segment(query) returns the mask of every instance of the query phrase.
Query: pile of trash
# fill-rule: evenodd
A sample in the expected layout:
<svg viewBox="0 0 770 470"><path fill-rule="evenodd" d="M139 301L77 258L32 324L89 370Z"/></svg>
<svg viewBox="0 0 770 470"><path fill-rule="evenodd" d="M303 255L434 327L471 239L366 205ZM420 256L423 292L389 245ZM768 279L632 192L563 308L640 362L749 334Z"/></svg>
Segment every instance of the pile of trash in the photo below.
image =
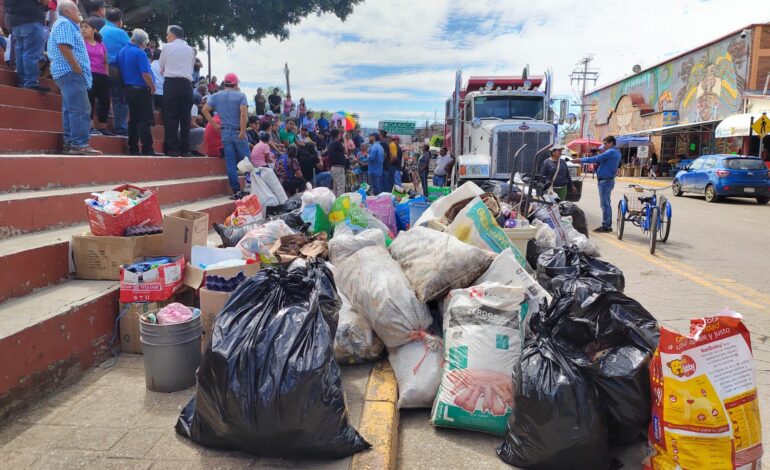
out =
<svg viewBox="0 0 770 470"><path fill-rule="evenodd" d="M120 191L114 190L110 190L99 193L92 193L93 197L85 200L86 205L106 214L113 215L119 215L129 210L138 205L153 195L151 191L133 187L128 187Z"/></svg>

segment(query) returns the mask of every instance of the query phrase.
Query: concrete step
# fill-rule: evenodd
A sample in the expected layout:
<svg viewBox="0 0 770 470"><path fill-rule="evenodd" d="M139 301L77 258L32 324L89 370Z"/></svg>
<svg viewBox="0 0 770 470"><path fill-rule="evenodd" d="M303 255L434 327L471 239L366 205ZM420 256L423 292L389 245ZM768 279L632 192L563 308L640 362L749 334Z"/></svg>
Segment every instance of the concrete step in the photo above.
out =
<svg viewBox="0 0 770 470"><path fill-rule="evenodd" d="M118 311L119 283L114 281L69 281L32 294L0 304L0 357L4 358L0 378L0 420L64 384L72 383L82 372L110 356L109 344L112 337Z"/></svg>
<svg viewBox="0 0 770 470"><path fill-rule="evenodd" d="M14 86L0 85L0 104L5 105L53 111L61 111L62 107L62 102L61 95L52 93L40 93L35 91L23 89Z"/></svg>
<svg viewBox="0 0 770 470"><path fill-rule="evenodd" d="M25 130L9 128L0 128L0 154L21 154L26 153L35 154L46 153L53 154L60 153L63 145L63 133L37 130ZM107 155L128 155L127 138L118 136L112 137L100 135L91 135L90 142L91 146ZM163 153L163 140L156 139L153 146L156 152Z"/></svg>
<svg viewBox="0 0 770 470"><path fill-rule="evenodd" d="M18 77L15 72L5 68L0 69L0 85L4 85L8 86L17 87L18 85ZM59 94L60 92L58 87L55 82L51 79L44 78L40 78L40 85L51 89L51 93Z"/></svg>
<svg viewBox="0 0 770 470"><path fill-rule="evenodd" d="M37 131L58 132L63 132L62 114L60 107L58 110L48 110L15 106L0 104L0 128ZM152 129L153 139L159 141L163 141L164 134L162 125L155 124ZM112 118L108 123L108 128L112 130Z"/></svg>
<svg viewBox="0 0 770 470"><path fill-rule="evenodd" d="M70 278L69 255L69 243L72 235L90 231L87 223L80 225L23 235L0 240L0 303L10 299L26 295L34 290L62 282ZM189 204L174 205L163 208L162 212L167 213L183 209L208 213L210 223L221 223L234 209L234 202L226 197L220 197Z"/></svg>
<svg viewBox="0 0 770 470"><path fill-rule="evenodd" d="M58 189L30 192L8 193L0 195L0 239L27 233L87 222L87 217L84 202L93 193L111 189L116 185L100 185L87 187ZM140 186L156 191L161 206L191 202L232 194L225 176L209 176L205 177L145 182Z"/></svg>
<svg viewBox="0 0 770 470"><path fill-rule="evenodd" d="M224 175L226 171L224 160L220 158L186 158L127 156L93 156L37 155L0 155L0 193L57 188L120 183L130 181L138 183L152 180L164 175L185 178Z"/></svg>

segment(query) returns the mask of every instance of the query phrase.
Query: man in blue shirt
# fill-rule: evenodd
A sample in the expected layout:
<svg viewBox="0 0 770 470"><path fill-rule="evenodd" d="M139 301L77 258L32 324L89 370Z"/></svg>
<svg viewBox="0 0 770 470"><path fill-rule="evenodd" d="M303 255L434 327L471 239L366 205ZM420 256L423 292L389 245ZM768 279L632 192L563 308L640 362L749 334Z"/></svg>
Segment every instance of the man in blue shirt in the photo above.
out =
<svg viewBox="0 0 770 470"><path fill-rule="evenodd" d="M372 188L372 194L376 195L381 193L383 190L383 164L385 156L384 151L380 143L380 136L376 133L372 133L369 137L370 146L368 158L368 170Z"/></svg>
<svg viewBox="0 0 770 470"><path fill-rule="evenodd" d="M81 35L79 26L81 19L77 6L71 0L61 0L58 7L60 16L53 26L48 40L47 51L50 61L51 74L61 91L64 152L73 155L98 155L102 153L89 146L91 120L90 116L91 108L88 96L88 90L92 85L90 62L85 43Z"/></svg>
<svg viewBox="0 0 770 470"><path fill-rule="evenodd" d="M598 186L600 201L602 212L602 225L594 230L596 232L612 232L612 218L611 194L615 184L615 178L621 158L620 152L615 148L616 140L611 134L603 139L605 151L601 154L595 157L590 157L579 159L574 159L573 162L578 164L583 163L592 163L599 164L596 174L598 181Z"/></svg>
<svg viewBox="0 0 770 470"><path fill-rule="evenodd" d="M144 30L134 29L130 44L122 49L118 55L117 61L124 88L124 92L129 110L130 116L128 127L128 138L129 154L134 155L140 155L139 142L140 138L142 146L141 154L151 156L162 156L153 150L152 128L154 121L153 96L156 90L149 61L144 50L149 40L148 35Z"/></svg>
<svg viewBox="0 0 770 470"><path fill-rule="evenodd" d="M329 129L329 122L324 116L326 115L322 112L320 117L317 121L317 125L320 131L325 131Z"/></svg>
<svg viewBox="0 0 770 470"><path fill-rule="evenodd" d="M107 50L107 58L109 67L111 100L112 104L114 121L114 132L119 135L127 135L127 123L128 107L125 100L123 85L119 75L118 61L118 55L123 48L129 44L130 40L127 32L122 29L123 24L122 19L122 11L116 8L108 10L106 16L107 24L99 31L102 37L102 41Z"/></svg>

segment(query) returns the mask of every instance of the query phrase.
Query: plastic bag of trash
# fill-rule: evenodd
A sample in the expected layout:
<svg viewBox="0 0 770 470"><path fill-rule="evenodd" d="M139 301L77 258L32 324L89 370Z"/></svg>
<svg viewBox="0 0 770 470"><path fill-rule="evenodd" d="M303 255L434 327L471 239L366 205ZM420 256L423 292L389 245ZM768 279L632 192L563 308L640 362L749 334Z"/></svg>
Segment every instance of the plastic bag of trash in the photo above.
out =
<svg viewBox="0 0 770 470"><path fill-rule="evenodd" d="M560 275L555 277L550 280L550 287L554 295L571 294L575 296L578 305L580 305L592 296L604 292L617 290L613 286L601 280L590 277L584 277L568 274L570 275Z"/></svg>
<svg viewBox="0 0 770 470"><path fill-rule="evenodd" d="M336 198L333 192L327 188L323 187L319 187L304 191L301 195L302 207L303 209L309 205L316 204L320 206L324 213L328 214Z"/></svg>
<svg viewBox="0 0 770 470"><path fill-rule="evenodd" d="M302 193L297 193L286 199L282 204L282 212L289 212L302 209Z"/></svg>
<svg viewBox="0 0 770 470"><path fill-rule="evenodd" d="M655 318L636 301L618 292L612 291L603 293L585 307L581 307L582 301L576 298L569 302L573 294L561 294L565 301L553 303L561 312L552 313L558 320L552 331L552 337L565 357L584 372L590 383L594 385L607 411L610 442L617 445L627 445L639 440L645 435L650 418L650 387L648 366L659 339L659 327Z"/></svg>
<svg viewBox="0 0 770 470"><path fill-rule="evenodd" d="M539 255L537 265L537 274L538 280L543 287L550 292L554 292L551 283L553 278L564 275L574 277L590 277L603 281L622 293L625 286L625 280L622 271L612 264L582 253L575 247L553 248Z"/></svg>
<svg viewBox="0 0 770 470"><path fill-rule="evenodd" d="M559 202L559 211L561 216L568 217L566 216L572 217L572 226L580 233L588 237L589 236L585 213L577 204L569 201Z"/></svg>
<svg viewBox="0 0 770 470"><path fill-rule="evenodd" d="M388 358L398 383L399 398L397 404L398 408L430 408L435 398L441 379L442 349L441 338L423 332L412 336L412 341L395 348L388 347Z"/></svg>
<svg viewBox="0 0 770 470"><path fill-rule="evenodd" d="M261 176L265 173L255 170L251 171L251 177L250 194L255 195L259 200L263 209L263 215L266 214L266 208L280 205L279 199L272 191L266 180ZM285 193L281 187L284 198L286 197Z"/></svg>
<svg viewBox="0 0 770 470"><path fill-rule="evenodd" d="M505 434L507 419L513 405L511 372L521 353L521 345L519 329L521 310L526 295L524 288L491 283L485 283L465 289L453 289L448 296L449 302L444 312L444 322L445 354L442 380L432 411L431 421L433 425L479 431L501 436Z"/></svg>
<svg viewBox="0 0 770 470"><path fill-rule="evenodd" d="M183 410L175 428L179 434L203 445L224 449L236 449L262 456L297 458L341 458L366 449L369 445L349 423L339 368L333 357L333 335L324 318L311 272L304 268L294 270L266 269L245 281L234 291L215 321L211 339L198 370L196 395Z"/></svg>
<svg viewBox="0 0 770 470"><path fill-rule="evenodd" d="M288 198L278 178L273 170L269 168L262 167L254 170L257 174L265 183L269 189L276 198L279 205L285 203Z"/></svg>
<svg viewBox="0 0 770 470"><path fill-rule="evenodd" d="M250 231L275 220L282 220L293 230L299 233L303 233L307 232L308 224L304 222L298 210L283 214L268 219L264 219L241 227L232 227L221 224L213 224L213 228L221 238L223 247L233 247L237 246L239 241Z"/></svg>
<svg viewBox="0 0 770 470"><path fill-rule="evenodd" d="M661 327L660 343L654 354L650 368L650 381L652 385L652 417L649 429L649 442L654 452L644 464L644 470L677 468L741 470L763 468L761 461L763 452L758 391L750 334L739 313L725 310L714 316L691 319L689 334L683 334Z"/></svg>
<svg viewBox="0 0 770 470"><path fill-rule="evenodd" d="M372 327L388 348L395 348L410 341L413 335L426 330L431 326L432 320L427 306L418 300L410 284L398 263L390 255L387 250L379 246L364 247L341 262L336 268L336 279L341 292L349 299L356 310L366 317Z"/></svg>
<svg viewBox="0 0 770 470"><path fill-rule="evenodd" d="M275 220L258 226L244 235L237 245L247 259L264 253L265 248L269 251L269 247L279 239L284 236L291 235L295 233L283 220Z"/></svg>
<svg viewBox="0 0 770 470"><path fill-rule="evenodd" d="M484 201L481 197L476 197L457 214L453 222L447 227L446 231L463 242L497 253L501 252L507 248L515 248L512 242L495 220Z"/></svg>
<svg viewBox="0 0 770 470"><path fill-rule="evenodd" d="M540 204L534 212L532 216L545 224L554 231L557 247L565 246L568 242L567 236L561 221L561 217L558 210L555 205L547 204Z"/></svg>
<svg viewBox="0 0 770 470"><path fill-rule="evenodd" d="M451 290L467 287L490 267L495 258L493 253L462 242L448 234L423 227L416 227L408 231L401 232L389 247L391 255L400 265L415 291L418 299L425 302L440 298Z"/></svg>
<svg viewBox="0 0 770 470"><path fill-rule="evenodd" d="M364 316L354 310L350 302L344 295L340 295L342 303L339 313L339 320L334 342L334 354L337 362L343 364L355 364L371 362L375 361L381 357L384 351L384 345L374 332Z"/></svg>
<svg viewBox="0 0 770 470"><path fill-rule="evenodd" d="M384 224L388 227L388 229L393 236L398 233L396 222L395 208L394 205L393 196L389 194L380 194L382 195L366 197L366 208L372 213Z"/></svg>
<svg viewBox="0 0 770 470"><path fill-rule="evenodd" d="M369 246L378 246L385 247L385 239L383 234L380 230L372 229L367 229L356 235L345 233L335 233L335 236L328 242L329 250L329 258L332 264L338 264L362 248Z"/></svg>

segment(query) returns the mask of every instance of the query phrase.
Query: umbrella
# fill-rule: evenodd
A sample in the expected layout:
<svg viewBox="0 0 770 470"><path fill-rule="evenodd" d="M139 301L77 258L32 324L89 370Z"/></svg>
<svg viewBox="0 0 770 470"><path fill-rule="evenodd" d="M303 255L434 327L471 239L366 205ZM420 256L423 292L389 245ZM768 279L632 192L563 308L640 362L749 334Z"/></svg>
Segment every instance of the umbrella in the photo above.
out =
<svg viewBox="0 0 770 470"><path fill-rule="evenodd" d="M600 147L602 144L602 142L595 140L582 138L574 140L567 144L567 147L571 149L596 148Z"/></svg>
<svg viewBox="0 0 770 470"><path fill-rule="evenodd" d="M332 117L332 122L336 123L337 122L342 122L344 126L344 130L348 131L355 128L356 122L352 114L348 113L344 111L339 111L334 113Z"/></svg>

